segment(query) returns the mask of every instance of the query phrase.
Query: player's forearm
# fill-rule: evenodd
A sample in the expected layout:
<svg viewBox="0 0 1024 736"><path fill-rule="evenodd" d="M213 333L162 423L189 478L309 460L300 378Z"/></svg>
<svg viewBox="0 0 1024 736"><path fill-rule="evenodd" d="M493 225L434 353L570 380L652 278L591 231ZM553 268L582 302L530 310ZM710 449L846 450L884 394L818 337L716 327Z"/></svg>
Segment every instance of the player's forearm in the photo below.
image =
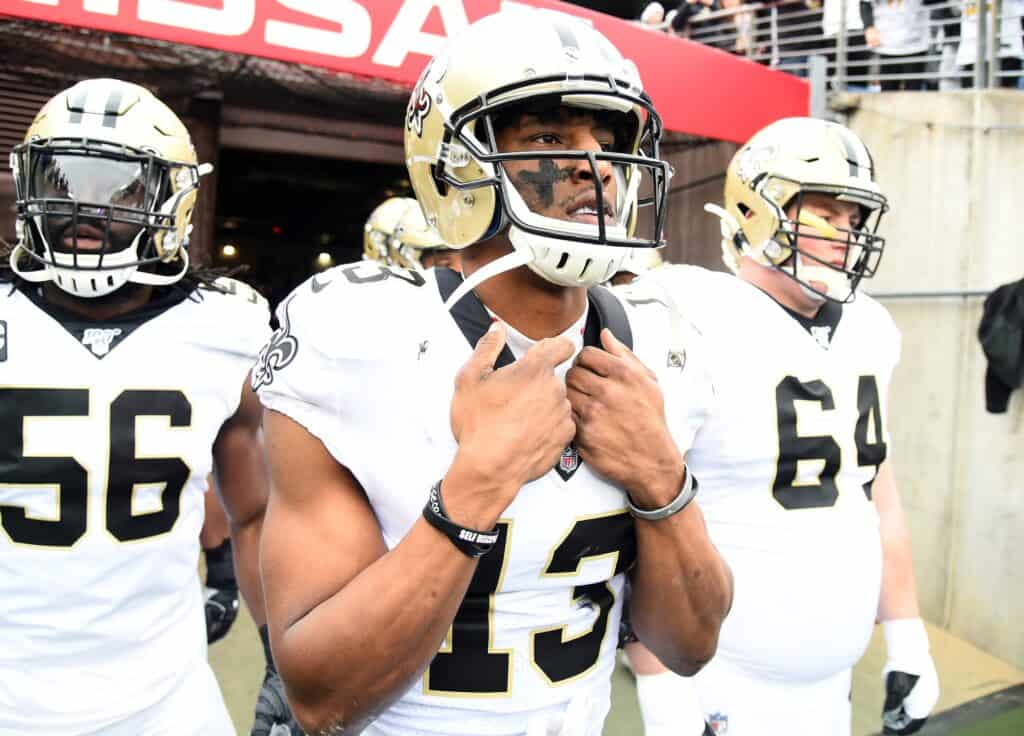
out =
<svg viewBox="0 0 1024 736"><path fill-rule="evenodd" d="M883 558L882 584L878 610L878 621L894 619L915 618L920 617L909 535L901 509L898 514L889 513L881 515L880 524Z"/></svg>
<svg viewBox="0 0 1024 736"><path fill-rule="evenodd" d="M262 585L259 574L259 542L263 516L261 515L241 525L230 524L230 528L236 575L240 591L257 626L263 625L266 621L266 617Z"/></svg>
<svg viewBox="0 0 1024 736"><path fill-rule="evenodd" d="M882 584L878 610L878 621L920 617L909 532L901 500L897 487L891 463L886 462L879 470L872 488L874 501L879 515L880 532L883 559Z"/></svg>
<svg viewBox="0 0 1024 736"><path fill-rule="evenodd" d="M731 606L733 591L731 572L708 537L702 514L695 502L673 516L656 521L637 520L638 561L633 580L631 611L633 625L638 636L666 666L681 675L692 675L711 659L716 649L720 628Z"/></svg>
<svg viewBox="0 0 1024 736"><path fill-rule="evenodd" d="M274 641L275 657L286 684L294 714L311 735L327 729L330 734L356 733L403 694L422 673L439 649L462 600L477 563L454 548L450 541L420 519L401 543L358 574L344 588L286 627L281 637Z"/></svg>

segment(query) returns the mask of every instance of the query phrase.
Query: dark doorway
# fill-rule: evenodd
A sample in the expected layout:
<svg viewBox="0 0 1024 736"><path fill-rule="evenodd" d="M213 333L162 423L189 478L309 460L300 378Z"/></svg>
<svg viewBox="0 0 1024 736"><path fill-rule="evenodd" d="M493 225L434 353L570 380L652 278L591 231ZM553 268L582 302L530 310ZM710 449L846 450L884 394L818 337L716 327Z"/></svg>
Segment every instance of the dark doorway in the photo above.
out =
<svg viewBox="0 0 1024 736"><path fill-rule="evenodd" d="M219 159L215 247L212 254L213 265L226 267L247 266L239 278L258 288L275 305L313 272L337 264L361 259L364 223L372 210L388 196L411 196L406 170L401 166L222 148Z"/></svg>

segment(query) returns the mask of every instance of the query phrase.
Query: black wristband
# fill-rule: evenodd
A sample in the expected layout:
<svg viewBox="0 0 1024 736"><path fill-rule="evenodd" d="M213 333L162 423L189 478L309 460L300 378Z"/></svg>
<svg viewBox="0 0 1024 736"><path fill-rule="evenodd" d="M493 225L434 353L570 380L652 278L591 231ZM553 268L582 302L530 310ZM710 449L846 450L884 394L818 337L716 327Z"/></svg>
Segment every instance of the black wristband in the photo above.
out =
<svg viewBox="0 0 1024 736"><path fill-rule="evenodd" d="M451 520L447 515L441 499L441 480L431 488L428 500L423 510L423 517L432 526L447 537L457 549L472 558L478 558L490 551L493 547L498 538L499 533L497 528L489 532L475 530L460 526Z"/></svg>
<svg viewBox="0 0 1024 736"><path fill-rule="evenodd" d="M231 541L228 537L219 546L203 550L207 569L207 586L215 588L222 588L237 587Z"/></svg>
<svg viewBox="0 0 1024 736"><path fill-rule="evenodd" d="M267 668L276 672L276 667L274 662L270 644L269 632L267 624L263 624L258 629L260 638L263 646Z"/></svg>

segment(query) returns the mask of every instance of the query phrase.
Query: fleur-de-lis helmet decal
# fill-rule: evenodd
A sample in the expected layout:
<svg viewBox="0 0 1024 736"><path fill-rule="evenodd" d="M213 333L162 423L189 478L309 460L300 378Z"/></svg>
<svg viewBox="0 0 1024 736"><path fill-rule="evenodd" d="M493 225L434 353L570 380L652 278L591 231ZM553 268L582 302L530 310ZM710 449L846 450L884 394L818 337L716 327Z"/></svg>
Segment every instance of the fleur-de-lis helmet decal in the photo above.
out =
<svg viewBox="0 0 1024 736"><path fill-rule="evenodd" d="M252 374L252 381L253 391L272 383L274 379L274 371L283 369L293 361L299 346L297 339L290 334L290 319L288 313L291 297L284 303L281 313L281 322L279 327L273 334L269 342L261 350Z"/></svg>

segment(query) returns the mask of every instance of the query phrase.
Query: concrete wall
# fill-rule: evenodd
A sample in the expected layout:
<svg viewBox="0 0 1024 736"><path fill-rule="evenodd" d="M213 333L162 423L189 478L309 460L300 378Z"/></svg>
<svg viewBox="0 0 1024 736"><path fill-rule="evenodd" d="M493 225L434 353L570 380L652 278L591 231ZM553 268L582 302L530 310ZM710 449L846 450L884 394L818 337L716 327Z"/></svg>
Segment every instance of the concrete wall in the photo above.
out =
<svg viewBox="0 0 1024 736"><path fill-rule="evenodd" d="M884 300L903 333L903 358L894 380L890 404L895 468L909 520L920 596L924 617L1000 657L1024 668L1024 400L1016 394L1006 415L985 413L983 385L986 361L975 338L983 301L976 298ZM873 152L882 189L889 195L892 211L881 228L889 239L878 276L866 285L869 292L950 289L987 289L1024 277L1024 227L1024 95L1018 92L897 93L864 96L849 122Z"/></svg>

